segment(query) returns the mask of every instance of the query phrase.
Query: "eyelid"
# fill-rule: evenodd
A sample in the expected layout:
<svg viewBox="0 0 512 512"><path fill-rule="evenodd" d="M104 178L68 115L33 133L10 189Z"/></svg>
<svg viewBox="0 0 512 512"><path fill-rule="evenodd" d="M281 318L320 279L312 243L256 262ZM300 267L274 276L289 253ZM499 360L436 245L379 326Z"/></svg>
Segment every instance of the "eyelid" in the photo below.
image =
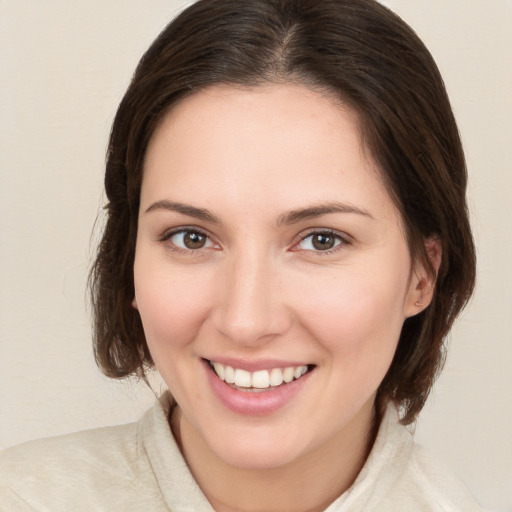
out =
<svg viewBox="0 0 512 512"><path fill-rule="evenodd" d="M196 226L185 226L180 226L173 228L165 229L162 234L158 238L159 241L165 241L177 234L185 232L196 232L205 236L211 239L211 236L203 229Z"/></svg>
<svg viewBox="0 0 512 512"><path fill-rule="evenodd" d="M174 244L169 244L169 248L177 252L188 253L197 253L201 251L201 250L214 248L219 245L209 233L205 230L196 226L177 226L179 227L171 228L166 230L158 237L158 241L163 243L168 241L174 236L181 233L185 233L189 232L197 233L207 238L213 246L200 248L196 249L189 249L178 246Z"/></svg>
<svg viewBox="0 0 512 512"><path fill-rule="evenodd" d="M317 254L330 254L352 244L352 238L346 233L330 228L310 228L298 235L292 244L291 251L298 251L302 250ZM331 249L321 250L299 249L298 245L305 240L316 234L326 234L335 237L341 241ZM214 247L219 248L219 244L214 239L205 229L196 226L190 225L188 226L179 226L165 230L158 238L158 242L167 242L174 236L181 233L192 232L198 233L206 237ZM192 253L201 251L201 249L211 249L212 247L208 247L196 249L188 249L172 244L171 249L180 252Z"/></svg>
<svg viewBox="0 0 512 512"><path fill-rule="evenodd" d="M304 232L300 233L297 240L292 244L292 251L298 251L303 250L297 247L302 242L308 238L316 234L325 234L333 236L340 240L340 243L334 246L333 248L324 250L316 250L302 249L305 251L322 255L331 254L348 246L353 243L352 238L347 234L331 228L311 228Z"/></svg>

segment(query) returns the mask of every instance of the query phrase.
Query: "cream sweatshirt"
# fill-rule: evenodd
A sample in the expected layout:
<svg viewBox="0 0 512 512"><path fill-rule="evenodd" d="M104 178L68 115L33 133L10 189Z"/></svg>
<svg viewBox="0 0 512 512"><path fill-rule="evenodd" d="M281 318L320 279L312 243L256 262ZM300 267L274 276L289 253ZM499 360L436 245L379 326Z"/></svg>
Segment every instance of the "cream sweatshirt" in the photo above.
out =
<svg viewBox="0 0 512 512"><path fill-rule="evenodd" d="M91 430L26 443L6 450L0 454L0 512L213 512L212 508L191 474L174 439L167 420L172 400L167 392L137 423ZM415 444L410 431L399 423L396 408L389 406L384 417L370 455L353 485L327 508L325 512L476 512L482 510L462 484L450 471L433 461L423 448Z"/></svg>

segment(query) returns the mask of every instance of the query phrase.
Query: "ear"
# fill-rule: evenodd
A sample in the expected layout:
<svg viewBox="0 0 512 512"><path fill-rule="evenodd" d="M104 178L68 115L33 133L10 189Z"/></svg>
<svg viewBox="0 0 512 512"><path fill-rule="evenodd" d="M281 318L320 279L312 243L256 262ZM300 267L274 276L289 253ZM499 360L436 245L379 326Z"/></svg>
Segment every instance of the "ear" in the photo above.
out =
<svg viewBox="0 0 512 512"><path fill-rule="evenodd" d="M133 298L132 303L132 307L136 310L138 310L138 306L137 303L136 298Z"/></svg>
<svg viewBox="0 0 512 512"><path fill-rule="evenodd" d="M436 279L440 266L442 258L442 246L440 238L437 235L424 239L425 252L431 267L435 271L433 273L425 261L421 260L415 262L413 268L409 290L405 306L405 318L411 317L421 312L427 308L431 302L434 294Z"/></svg>

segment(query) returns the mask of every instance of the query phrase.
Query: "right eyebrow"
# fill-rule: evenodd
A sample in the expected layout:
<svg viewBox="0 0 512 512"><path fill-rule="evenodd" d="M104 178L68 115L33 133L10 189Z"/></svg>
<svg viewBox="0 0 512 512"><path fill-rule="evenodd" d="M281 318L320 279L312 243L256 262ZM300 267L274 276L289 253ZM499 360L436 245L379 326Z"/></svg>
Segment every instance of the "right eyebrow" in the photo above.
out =
<svg viewBox="0 0 512 512"><path fill-rule="evenodd" d="M177 212L200 220L216 224L220 224L221 222L219 218L206 209L198 208L188 204L165 200L161 200L152 204L146 209L144 213L148 213L157 210L165 210Z"/></svg>
<svg viewBox="0 0 512 512"><path fill-rule="evenodd" d="M304 220L313 219L324 215L336 213L349 213L361 215L373 219L374 217L366 210L358 207L354 205L336 202L327 202L301 209L293 210L286 212L279 217L277 223L279 225L285 225L294 224Z"/></svg>

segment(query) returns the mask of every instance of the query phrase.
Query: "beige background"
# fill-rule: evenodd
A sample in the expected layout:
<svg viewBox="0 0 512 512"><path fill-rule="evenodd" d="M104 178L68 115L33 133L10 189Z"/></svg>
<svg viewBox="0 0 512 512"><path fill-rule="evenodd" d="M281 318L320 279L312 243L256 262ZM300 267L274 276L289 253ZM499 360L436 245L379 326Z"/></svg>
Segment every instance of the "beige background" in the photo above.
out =
<svg viewBox="0 0 512 512"><path fill-rule="evenodd" d="M0 199L0 448L25 440L93 427L135 420L153 400L153 394L140 384L110 382L99 374L93 363L84 288L95 240L90 231L103 200L101 189L105 146L112 117L139 57L167 22L186 2L179 0L73 0L0 0L0 168L1 176ZM448 363L419 422L416 436L453 467L487 509L512 512L512 342L512 210L510 198L512 185L512 1L508 0L389 0L385 2L414 27L432 51L445 78L465 143L470 174L470 202L479 253L479 273L477 294L452 333Z"/></svg>

